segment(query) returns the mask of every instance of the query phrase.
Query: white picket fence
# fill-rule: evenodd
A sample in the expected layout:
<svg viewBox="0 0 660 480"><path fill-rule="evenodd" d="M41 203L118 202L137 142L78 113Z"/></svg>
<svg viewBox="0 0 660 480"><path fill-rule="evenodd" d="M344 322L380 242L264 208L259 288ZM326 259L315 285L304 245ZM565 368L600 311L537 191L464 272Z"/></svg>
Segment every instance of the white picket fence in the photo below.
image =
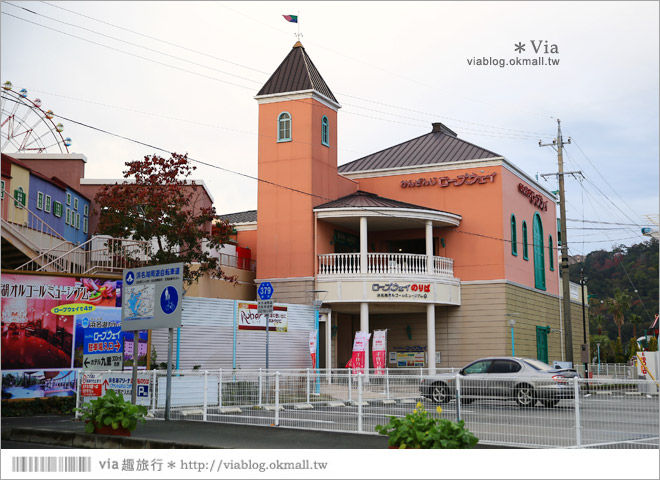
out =
<svg viewBox="0 0 660 480"><path fill-rule="evenodd" d="M170 419L192 420L257 425L273 425L291 428L375 434L375 426L389 422L389 416L406 416L421 402L432 415L453 420L461 419L483 444L534 448L658 448L659 417L658 386L654 381L618 379L569 379L567 385L572 397L563 399L554 407L545 406L540 402L534 407L522 408L512 399L493 398L480 395L481 389L497 387L497 379L470 383L453 372L461 387L449 402L442 404L440 414L436 410L436 405L420 394L420 379L427 373L416 368L406 372L386 370L379 376L372 370L365 374L356 374L349 370L270 370L253 370L175 371L172 376ZM151 417L165 418L165 370L139 372L139 379L149 379L147 389L142 388L140 403L148 406ZM117 371L101 374L117 379ZM78 396L78 404L90 398ZM453 373L448 369L437 373Z"/></svg>

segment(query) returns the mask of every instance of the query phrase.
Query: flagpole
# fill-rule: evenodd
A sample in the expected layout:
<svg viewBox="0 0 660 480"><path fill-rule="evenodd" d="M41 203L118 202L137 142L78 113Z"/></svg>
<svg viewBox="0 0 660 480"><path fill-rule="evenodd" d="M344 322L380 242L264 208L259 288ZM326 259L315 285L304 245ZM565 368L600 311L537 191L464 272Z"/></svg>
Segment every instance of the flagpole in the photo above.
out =
<svg viewBox="0 0 660 480"><path fill-rule="evenodd" d="M299 12L298 10L297 21L298 35L297 34L298 42L300 39L300 17Z"/></svg>

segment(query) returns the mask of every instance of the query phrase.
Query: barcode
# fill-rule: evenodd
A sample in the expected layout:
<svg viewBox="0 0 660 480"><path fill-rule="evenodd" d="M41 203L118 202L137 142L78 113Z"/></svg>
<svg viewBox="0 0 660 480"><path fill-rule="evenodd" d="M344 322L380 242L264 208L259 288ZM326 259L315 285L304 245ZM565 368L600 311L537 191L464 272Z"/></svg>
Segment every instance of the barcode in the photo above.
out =
<svg viewBox="0 0 660 480"><path fill-rule="evenodd" d="M91 457L78 456L74 457L35 456L23 456L19 457L12 457L12 472L91 472Z"/></svg>

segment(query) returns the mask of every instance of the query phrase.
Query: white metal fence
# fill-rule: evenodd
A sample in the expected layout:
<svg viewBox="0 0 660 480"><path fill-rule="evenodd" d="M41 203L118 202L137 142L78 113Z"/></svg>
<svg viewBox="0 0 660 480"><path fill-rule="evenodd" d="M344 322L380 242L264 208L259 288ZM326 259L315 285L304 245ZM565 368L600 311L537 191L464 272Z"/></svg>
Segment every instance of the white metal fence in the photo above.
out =
<svg viewBox="0 0 660 480"><path fill-rule="evenodd" d="M400 275L404 274L415 275L428 275L453 277L453 260L445 257L432 256L432 268L428 264L428 256L419 254L395 253L367 253L366 273L373 274L385 274ZM320 275L348 275L361 273L360 253L340 253L338 254L324 254L318 255Z"/></svg>
<svg viewBox="0 0 660 480"><path fill-rule="evenodd" d="M433 400L431 390L420 390L421 381L428 373L425 369L385 370L382 375L376 375L374 370L357 375L349 370L219 370L174 371L172 379L170 418L254 425L273 425L293 428L375 434L375 425L388 423L390 416L406 416L422 401L431 415L456 420L461 419L483 444L539 448L658 448L659 420L658 386L654 381L621 379L567 379L561 382L561 395L554 399L552 387L535 379L517 379L515 384L529 383L532 404L516 401L521 389L511 389L510 379L470 380L449 369L437 371L453 378L453 385L447 392L447 397ZM164 419L166 370L140 372L140 378L150 378L148 390L142 389L141 403L149 405L150 415ZM435 412L438 400L443 412Z"/></svg>

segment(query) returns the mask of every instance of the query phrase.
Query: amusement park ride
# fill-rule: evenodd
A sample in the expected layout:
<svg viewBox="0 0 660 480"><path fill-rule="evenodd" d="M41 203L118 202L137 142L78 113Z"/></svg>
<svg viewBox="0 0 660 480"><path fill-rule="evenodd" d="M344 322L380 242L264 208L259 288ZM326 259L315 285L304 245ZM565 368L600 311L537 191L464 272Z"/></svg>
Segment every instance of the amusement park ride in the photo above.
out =
<svg viewBox="0 0 660 480"><path fill-rule="evenodd" d="M71 144L71 139L62 135L64 127L61 123L56 123L52 120L55 116L52 110L42 110L41 105L41 100L37 98L33 100L29 99L27 90L23 88L19 92L14 91L11 81L6 81L0 90L2 115L1 120L1 151L7 153L69 153L68 148Z"/></svg>

